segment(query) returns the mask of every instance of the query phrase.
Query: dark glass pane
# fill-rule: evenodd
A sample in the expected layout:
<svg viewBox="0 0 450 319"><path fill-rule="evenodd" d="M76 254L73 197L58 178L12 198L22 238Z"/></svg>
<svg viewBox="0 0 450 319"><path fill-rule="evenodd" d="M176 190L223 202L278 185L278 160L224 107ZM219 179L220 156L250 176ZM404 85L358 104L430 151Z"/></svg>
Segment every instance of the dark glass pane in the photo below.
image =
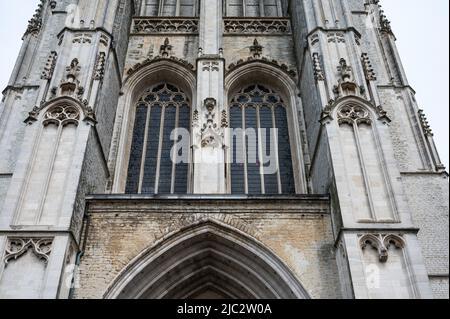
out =
<svg viewBox="0 0 450 319"><path fill-rule="evenodd" d="M275 138L270 136L276 132L272 132L273 125L272 110L268 107L262 107L260 110L260 121L262 140L262 150L264 162L264 172L265 194L279 194L278 183L278 177L276 169L276 160L275 147L272 147L271 142L274 144Z"/></svg>
<svg viewBox="0 0 450 319"><path fill-rule="evenodd" d="M243 135L241 130L240 133L233 137L233 144L231 170L231 188L232 194L245 194L245 158L243 148ZM230 113L230 125L232 129L242 129L242 109L239 107L232 107Z"/></svg>
<svg viewBox="0 0 450 319"><path fill-rule="evenodd" d="M170 139L172 131L175 129L176 111L176 107L168 107L165 111L165 115L163 135L163 140L161 157L158 193L163 194L170 194L171 190L172 172L173 162L171 158L171 152L174 142Z"/></svg>
<svg viewBox="0 0 450 319"><path fill-rule="evenodd" d="M151 91L154 92L158 92L162 90L165 86L166 85L162 84L157 86Z"/></svg>
<svg viewBox="0 0 450 319"><path fill-rule="evenodd" d="M167 102L170 101L171 97L171 93L167 91L165 91L159 94L158 95L159 101L163 102Z"/></svg>
<svg viewBox="0 0 450 319"><path fill-rule="evenodd" d="M178 194L183 194L187 193L188 189L188 163L183 162L176 165L174 193ZM190 125L190 108L186 105L185 105L179 109L179 123L178 127L183 128L189 131ZM182 150L185 152L190 152L190 148ZM177 142L181 142L181 137L178 137ZM186 158L184 155L184 153L182 158ZM177 154L181 156L182 154Z"/></svg>
<svg viewBox="0 0 450 319"><path fill-rule="evenodd" d="M173 101L178 103L183 102L185 101L183 100L185 100L183 95L179 94L178 94L174 96Z"/></svg>
<svg viewBox="0 0 450 319"><path fill-rule="evenodd" d="M258 86L258 89L265 93L270 93L270 90L263 86Z"/></svg>
<svg viewBox="0 0 450 319"><path fill-rule="evenodd" d="M277 103L279 99L278 98L276 95L269 95L267 98L267 102L272 103Z"/></svg>
<svg viewBox="0 0 450 319"><path fill-rule="evenodd" d="M141 104L137 107L131 148L130 153L130 157L128 171L126 190L127 194L138 194L140 172L142 159L145 130L147 114L147 107Z"/></svg>
<svg viewBox="0 0 450 319"><path fill-rule="evenodd" d="M167 87L170 91L175 92L179 92L178 88L175 87L175 86L168 84L167 83Z"/></svg>
<svg viewBox="0 0 450 319"><path fill-rule="evenodd" d="M250 100L254 103L262 103L263 101L263 97L259 92L254 92L252 95L252 99Z"/></svg>
<svg viewBox="0 0 450 319"><path fill-rule="evenodd" d="M245 103L249 102L249 99L247 95L241 95L237 97L237 102L241 103Z"/></svg>
<svg viewBox="0 0 450 319"><path fill-rule="evenodd" d="M243 91L244 93L248 93L254 90L256 87L257 86L254 85L250 86Z"/></svg>
<svg viewBox="0 0 450 319"><path fill-rule="evenodd" d="M245 111L246 113L246 129L247 137L246 135L247 155L247 166L248 186L248 190L249 194L261 194L261 183L260 166L258 152L259 147L258 146L257 121L256 113L256 109L252 107L247 107Z"/></svg>
<svg viewBox="0 0 450 319"><path fill-rule="evenodd" d="M286 109L281 106L277 106L275 110L276 124L278 131L278 140L280 172L281 178L282 188L283 194L295 194L295 185L293 171L291 150L290 145L289 132L288 128L287 119Z"/></svg>
<svg viewBox="0 0 450 319"><path fill-rule="evenodd" d="M152 102L156 101L156 95L154 94L150 94L148 95L143 99L147 102Z"/></svg>
<svg viewBox="0 0 450 319"><path fill-rule="evenodd" d="M142 193L147 194L155 194L155 182L156 174L157 160L159 145L160 126L161 116L162 110L160 105L156 104L152 106L150 116L150 121L148 133L148 140L147 145L145 162L144 169L144 175Z"/></svg>

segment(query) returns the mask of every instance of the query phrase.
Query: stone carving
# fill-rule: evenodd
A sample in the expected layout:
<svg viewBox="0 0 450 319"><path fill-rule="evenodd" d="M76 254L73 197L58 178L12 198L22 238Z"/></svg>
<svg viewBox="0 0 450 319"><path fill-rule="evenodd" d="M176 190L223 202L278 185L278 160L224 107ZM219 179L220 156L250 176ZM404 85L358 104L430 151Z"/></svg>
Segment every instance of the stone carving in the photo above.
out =
<svg viewBox="0 0 450 319"><path fill-rule="evenodd" d="M393 34L390 21L387 18L383 10L379 10L380 29L380 30L382 33L386 33Z"/></svg>
<svg viewBox="0 0 450 319"><path fill-rule="evenodd" d="M259 43L257 39L255 38L253 45L250 47L250 51L253 57L253 58L258 59L262 57L262 54L263 48Z"/></svg>
<svg viewBox="0 0 450 319"><path fill-rule="evenodd" d="M173 33L190 34L194 34L198 33L199 25L199 19L174 18L135 18L133 21L132 33L142 33L146 34L159 33Z"/></svg>
<svg viewBox="0 0 450 319"><path fill-rule="evenodd" d="M334 92L337 97L342 97L350 95L359 96L361 90L355 82L354 77L353 70L351 66L347 64L347 61L342 57L339 62L339 66L337 67L340 77L338 81L338 85L334 87Z"/></svg>
<svg viewBox="0 0 450 319"><path fill-rule="evenodd" d="M64 126L71 123L72 124L78 125L80 117L80 111L75 107L66 105L64 106L56 106L51 108L45 113L43 121L43 125L46 126L50 124L54 124L58 126L60 125Z"/></svg>
<svg viewBox="0 0 450 319"><path fill-rule="evenodd" d="M354 104L348 104L341 107L338 111L338 123L341 124L357 125L362 123L371 124L370 114L368 110L360 105Z"/></svg>
<svg viewBox="0 0 450 319"><path fill-rule="evenodd" d="M143 61L136 64L127 71L127 75L130 76L140 69L153 63L160 61L168 60L176 63L192 71L195 69L194 65L188 61L179 58L174 56L166 57L161 56L157 56L153 58L148 58Z"/></svg>
<svg viewBox="0 0 450 319"><path fill-rule="evenodd" d="M28 250L32 250L32 251L38 258L48 264L49 257L52 249L53 239L49 238L45 238L41 239L37 238L8 238L4 260L6 267L11 260L16 260L26 253Z"/></svg>
<svg viewBox="0 0 450 319"><path fill-rule="evenodd" d="M173 47L174 46L170 45L170 42L168 38L166 38L163 45L161 45L160 50L160 54L163 58L167 58L171 56L172 54Z"/></svg>
<svg viewBox="0 0 450 319"><path fill-rule="evenodd" d="M52 78L56 63L58 55L57 54L55 51L52 51L49 56L44 67L44 69L41 75L41 79L45 80L49 80Z"/></svg>
<svg viewBox="0 0 450 319"><path fill-rule="evenodd" d="M79 83L78 78L79 73L81 70L78 59L74 58L76 59L73 59L70 65L66 67L66 73L65 78L62 82L60 86L61 90L61 95L71 95L75 92L78 87Z"/></svg>
<svg viewBox="0 0 450 319"><path fill-rule="evenodd" d="M41 0L35 13L28 23L28 26L23 37L25 37L30 34L33 36L37 36L39 33L42 27L42 17L43 9L45 2L45 0Z"/></svg>
<svg viewBox="0 0 450 319"><path fill-rule="evenodd" d="M102 80L104 76L105 70L106 57L106 53L104 52L100 52L97 58L95 67L94 72L94 79L97 80Z"/></svg>
<svg viewBox="0 0 450 319"><path fill-rule="evenodd" d="M194 109L192 123L192 127L195 127L193 128L199 127L199 111L196 109L195 111Z"/></svg>
<svg viewBox="0 0 450 319"><path fill-rule="evenodd" d="M217 107L217 103L216 99L212 98L208 98L204 100L204 105L207 111L206 116L206 122L203 126L201 133L201 143L202 147L210 147L217 148L222 147L223 143L223 131L217 125L214 120L215 120Z"/></svg>
<svg viewBox="0 0 450 319"><path fill-rule="evenodd" d="M364 71L366 78L367 81L376 81L377 79L375 72L370 61L370 59L367 53L363 53L361 58Z"/></svg>
<svg viewBox="0 0 450 319"><path fill-rule="evenodd" d="M219 62L213 61L202 62L203 67L202 68L203 71L210 71L208 72L214 71L219 72L220 70L220 66Z"/></svg>
<svg viewBox="0 0 450 319"><path fill-rule="evenodd" d="M418 112L419 117L422 128L425 135L428 136L433 137L433 132L425 114L423 109L422 111L421 108Z"/></svg>
<svg viewBox="0 0 450 319"><path fill-rule="evenodd" d="M224 33L227 34L287 34L291 33L291 27L289 19L279 18L269 19L247 18L224 18Z"/></svg>
<svg viewBox="0 0 450 319"><path fill-rule="evenodd" d="M155 233L155 241L162 241L174 233L182 231L187 228L202 224L215 223L213 224L221 223L242 231L256 239L261 239L261 232L252 224L237 215L230 214L210 213L195 213L171 220L168 226L159 228L157 233Z"/></svg>
<svg viewBox="0 0 450 319"><path fill-rule="evenodd" d="M360 236L360 246L362 250L366 249L367 247L371 247L378 251L379 257L380 262L384 263L388 261L389 254L388 253L389 249L393 244L396 248L403 249L405 246L405 242L401 235L389 234L385 235L377 234L368 234Z"/></svg>
<svg viewBox="0 0 450 319"><path fill-rule="evenodd" d="M310 40L310 45L313 46L319 42L319 36L316 32L315 34L311 35Z"/></svg>
<svg viewBox="0 0 450 319"><path fill-rule="evenodd" d="M72 43L77 43L81 44L88 43L88 44L92 43L92 34L78 33L79 34L75 34L74 38L72 41Z"/></svg>
<svg viewBox="0 0 450 319"><path fill-rule="evenodd" d="M316 81L324 81L325 79L324 73L322 68L320 58L318 53L313 53L313 60L314 76Z"/></svg>
<svg viewBox="0 0 450 319"><path fill-rule="evenodd" d="M342 107L338 112L338 124L348 124L350 125L363 123L371 124L371 120L369 110L359 104L353 103L349 103ZM322 112L320 122L323 124L329 124L333 120L332 113L335 106L337 104L342 100L342 98L335 100L332 98L324 108ZM386 124L391 122L391 120L382 106L378 106L374 108L378 116L378 120L379 120Z"/></svg>
<svg viewBox="0 0 450 319"><path fill-rule="evenodd" d="M234 63L231 63L228 67L228 71L227 73L231 72L237 68L246 65L250 63L257 62L263 63L277 68L288 74L291 78L296 78L297 74L295 71L290 69L289 66L283 63L280 63L276 60L270 59L266 57L261 57L256 59L253 57L249 57L245 60L241 59Z"/></svg>
<svg viewBox="0 0 450 319"><path fill-rule="evenodd" d="M332 32L327 35L328 41L330 43L344 43L346 42L345 38L344 33L340 32Z"/></svg>
<svg viewBox="0 0 450 319"><path fill-rule="evenodd" d="M223 128L227 128L229 127L228 116L227 111L225 110L223 110L221 116L221 127Z"/></svg>

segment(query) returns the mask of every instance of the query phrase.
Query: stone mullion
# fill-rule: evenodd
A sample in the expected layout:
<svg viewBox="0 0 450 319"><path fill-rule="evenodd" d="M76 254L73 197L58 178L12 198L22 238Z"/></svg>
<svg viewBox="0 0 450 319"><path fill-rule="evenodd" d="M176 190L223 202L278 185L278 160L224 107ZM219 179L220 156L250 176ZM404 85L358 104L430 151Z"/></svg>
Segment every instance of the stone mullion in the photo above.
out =
<svg viewBox="0 0 450 319"><path fill-rule="evenodd" d="M281 1L282 0L276 0L277 10L277 16L279 17L283 17L284 15L282 6Z"/></svg>
<svg viewBox="0 0 450 319"><path fill-rule="evenodd" d="M164 104L162 108L161 114L160 127L159 138L159 142L157 158L157 163L155 175L155 194L158 194L159 189L160 169L161 163L162 149L164 141L164 135L163 137L164 132L165 118L166 105Z"/></svg>
<svg viewBox="0 0 450 319"><path fill-rule="evenodd" d="M144 177L145 169L145 165L147 153L148 143L148 134L151 118L151 110L152 106L148 104L147 108L147 112L145 128L144 133L143 150L142 154L141 163L140 174L139 179L138 194L142 194L143 181Z"/></svg>
<svg viewBox="0 0 450 319"><path fill-rule="evenodd" d="M257 162L258 160L260 165L261 193L265 195L265 190L264 165L262 162L263 157L262 150L262 142L263 144L262 138L260 120L260 104L256 105L256 135L258 138L258 146L257 144L258 150L258 155Z"/></svg>
<svg viewBox="0 0 450 319"><path fill-rule="evenodd" d="M265 17L265 11L264 0L259 0L260 18L261 17Z"/></svg>
<svg viewBox="0 0 450 319"><path fill-rule="evenodd" d="M242 136L243 141L244 169L245 192L247 195L249 191L248 180L248 160L247 147L246 120L246 116L245 112L246 110L246 106L244 105L241 107L242 111L242 126L243 132L242 130L243 138Z"/></svg>
<svg viewBox="0 0 450 319"><path fill-rule="evenodd" d="M278 183L278 188L279 194L283 193L282 187L281 176L280 168L279 153L279 149L278 145L279 145L278 139L279 141L278 134L275 134L274 143L275 150L271 150L271 152L275 152L276 156L277 179ZM278 133L278 129L276 123L275 108L272 104L271 108L272 118L272 125L275 130L276 131L273 131ZM271 142L271 137L270 140Z"/></svg>
<svg viewBox="0 0 450 319"><path fill-rule="evenodd" d="M176 165L177 155L175 154L173 154L171 160L172 158L172 165L171 184L171 194L173 194L175 193L175 189L176 169ZM180 105L177 104L176 107L175 129L177 131L179 127L179 117ZM176 141L175 139L174 144L175 146ZM178 136L174 137L178 138ZM177 136L178 135L178 132L177 132Z"/></svg>

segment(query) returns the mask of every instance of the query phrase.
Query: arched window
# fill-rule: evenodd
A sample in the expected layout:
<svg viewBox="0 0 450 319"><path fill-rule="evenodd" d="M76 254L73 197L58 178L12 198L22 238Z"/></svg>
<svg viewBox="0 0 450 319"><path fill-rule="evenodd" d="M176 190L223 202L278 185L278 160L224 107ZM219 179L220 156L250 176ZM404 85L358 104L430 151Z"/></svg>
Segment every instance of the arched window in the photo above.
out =
<svg viewBox="0 0 450 319"><path fill-rule="evenodd" d="M281 0L224 0L224 6L225 16L232 17L283 17L282 9Z"/></svg>
<svg viewBox="0 0 450 319"><path fill-rule="evenodd" d="M251 85L235 95L231 100L230 107L230 124L232 131L231 178L231 193L236 194L295 194L295 185L286 108L284 101L278 93L261 85Z"/></svg>
<svg viewBox="0 0 450 319"><path fill-rule="evenodd" d="M182 194L188 192L188 161L172 161L171 153L174 143L178 142L180 137L175 141L171 140L172 131L176 128L190 130L190 101L184 92L172 85L165 83L149 88L139 100L136 106L136 112L130 156L126 189L127 194ZM183 154L175 154L176 158Z"/></svg>
<svg viewBox="0 0 450 319"><path fill-rule="evenodd" d="M172 17L176 16L187 17L193 17L197 16L198 9L198 0L145 0L143 4L142 15L147 16L168 16Z"/></svg>

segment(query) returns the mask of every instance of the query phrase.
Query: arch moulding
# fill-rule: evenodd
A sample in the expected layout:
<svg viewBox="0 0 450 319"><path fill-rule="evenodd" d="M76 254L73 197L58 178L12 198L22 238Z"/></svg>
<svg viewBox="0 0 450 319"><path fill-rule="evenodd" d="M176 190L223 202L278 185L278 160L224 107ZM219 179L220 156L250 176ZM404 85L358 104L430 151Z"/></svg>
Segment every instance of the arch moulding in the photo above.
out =
<svg viewBox="0 0 450 319"><path fill-rule="evenodd" d="M133 124L135 119L135 105L140 97L146 89L150 86L165 82L175 85L185 92L191 102L191 111L196 106L196 96L195 92L196 84L196 76L193 70L187 67L187 66L172 59L157 59L140 65L127 77L123 84L117 107L116 121L114 126L113 139L108 165L113 177L111 193L123 193L125 190L126 179L132 135Z"/></svg>
<svg viewBox="0 0 450 319"><path fill-rule="evenodd" d="M285 263L280 259L271 250L244 231L230 225L223 220L218 220L208 215L204 215L189 225L180 228L164 237L133 259L119 274L113 281L104 295L105 299L124 298L128 299L147 298L173 298L173 291L184 291L185 295L176 295L176 298L188 297L203 287L220 286L228 291L225 295L242 298L239 291L247 298L255 299L262 298L271 298L310 299L309 295L297 278ZM214 277L223 278L214 283ZM211 282L203 280L203 276L207 277Z"/></svg>

